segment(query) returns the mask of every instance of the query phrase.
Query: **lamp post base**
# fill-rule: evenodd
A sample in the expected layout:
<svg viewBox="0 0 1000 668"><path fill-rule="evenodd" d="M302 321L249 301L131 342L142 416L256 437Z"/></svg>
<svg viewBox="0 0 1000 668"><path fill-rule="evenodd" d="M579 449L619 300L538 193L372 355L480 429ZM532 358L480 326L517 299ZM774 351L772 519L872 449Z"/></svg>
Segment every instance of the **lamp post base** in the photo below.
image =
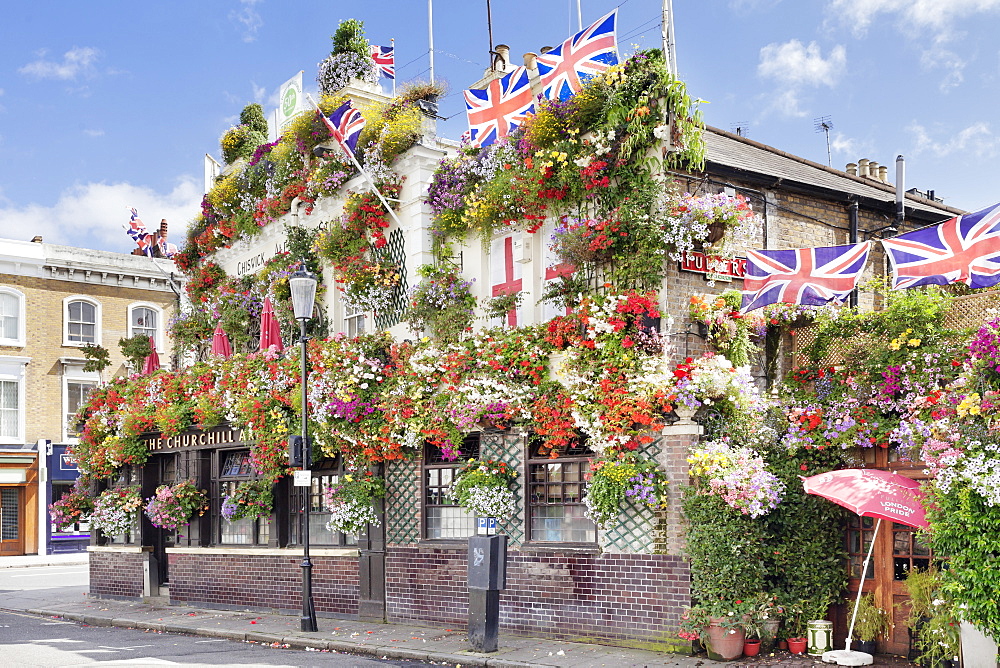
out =
<svg viewBox="0 0 1000 668"><path fill-rule="evenodd" d="M304 632L316 632L318 629L311 589L311 579L312 563L308 556L303 559L302 565L303 585L302 583L303 599L303 610L300 622L300 630Z"/></svg>

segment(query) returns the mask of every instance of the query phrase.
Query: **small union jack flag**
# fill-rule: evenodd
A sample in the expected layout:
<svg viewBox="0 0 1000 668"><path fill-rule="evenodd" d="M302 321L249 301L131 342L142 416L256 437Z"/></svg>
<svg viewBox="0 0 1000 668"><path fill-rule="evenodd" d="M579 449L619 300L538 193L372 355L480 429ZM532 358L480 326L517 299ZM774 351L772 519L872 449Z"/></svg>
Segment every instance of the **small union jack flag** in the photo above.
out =
<svg viewBox="0 0 1000 668"><path fill-rule="evenodd" d="M136 208L130 208L131 214L129 224L125 229L127 234L134 240L141 251L148 256L152 256L153 250L153 238L148 232L143 222L139 217Z"/></svg>
<svg viewBox="0 0 1000 668"><path fill-rule="evenodd" d="M146 227L139 217L136 208L131 208L131 214L129 226L126 230L127 233L133 240L138 241L148 234Z"/></svg>
<svg viewBox="0 0 1000 668"><path fill-rule="evenodd" d="M610 13L550 51L537 57L537 65L541 82L544 88L542 95L547 99L559 99L564 101L581 90L583 83L618 63L615 28L617 13L616 9Z"/></svg>
<svg viewBox="0 0 1000 668"><path fill-rule="evenodd" d="M503 77L490 82L486 89L472 89L464 91L472 146L486 146L511 133L530 115L534 113L534 99L532 95L530 82L526 68L521 66Z"/></svg>
<svg viewBox="0 0 1000 668"><path fill-rule="evenodd" d="M773 303L785 303L809 305L822 305L834 300L843 301L856 286L860 275L866 265L871 242L840 246L779 250L749 250L743 288L742 311L746 312Z"/></svg>
<svg viewBox="0 0 1000 668"><path fill-rule="evenodd" d="M371 56L375 63L378 71L380 75L391 80L394 79L394 46L379 46L371 45Z"/></svg>
<svg viewBox="0 0 1000 668"><path fill-rule="evenodd" d="M991 287L1000 283L1000 203L980 211L953 218L939 224L910 232L882 241L891 261L893 274L893 288L907 288L931 284L964 283L973 288Z"/></svg>
<svg viewBox="0 0 1000 668"><path fill-rule="evenodd" d="M354 153L360 134L365 125L365 120L360 111L352 106L352 100L348 100L327 117L325 113L321 115L335 140L350 154Z"/></svg>

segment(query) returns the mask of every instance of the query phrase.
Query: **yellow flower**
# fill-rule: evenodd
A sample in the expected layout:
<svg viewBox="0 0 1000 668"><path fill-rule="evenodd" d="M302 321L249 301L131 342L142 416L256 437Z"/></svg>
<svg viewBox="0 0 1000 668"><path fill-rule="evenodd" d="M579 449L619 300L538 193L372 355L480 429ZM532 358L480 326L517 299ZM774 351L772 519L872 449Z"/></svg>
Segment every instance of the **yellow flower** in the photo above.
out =
<svg viewBox="0 0 1000 668"><path fill-rule="evenodd" d="M922 339L918 339L914 338L915 339L909 339L907 342L908 345L912 347L916 347L920 345Z"/></svg>

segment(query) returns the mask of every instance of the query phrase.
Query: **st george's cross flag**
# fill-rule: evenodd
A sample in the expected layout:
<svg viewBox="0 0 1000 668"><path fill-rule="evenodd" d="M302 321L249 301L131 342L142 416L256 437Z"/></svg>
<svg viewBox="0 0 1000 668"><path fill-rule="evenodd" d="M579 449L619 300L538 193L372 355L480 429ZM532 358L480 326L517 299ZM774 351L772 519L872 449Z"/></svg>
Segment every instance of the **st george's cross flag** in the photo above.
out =
<svg viewBox="0 0 1000 668"><path fill-rule="evenodd" d="M467 107L467 114L472 146L484 147L513 132L530 115L534 113L534 98L532 94L527 69L521 66L504 76L489 83L487 88L465 90L464 95Z"/></svg>
<svg viewBox="0 0 1000 668"><path fill-rule="evenodd" d="M742 311L746 312L773 303L786 303L808 305L822 305L834 300L843 301L856 286L860 275L866 265L871 242L841 246L778 250L749 250L743 289Z"/></svg>
<svg viewBox="0 0 1000 668"><path fill-rule="evenodd" d="M365 120L360 111L353 107L351 99L347 101L331 113L329 117L320 113L335 140L347 151L353 155L361 132L365 125Z"/></svg>
<svg viewBox="0 0 1000 668"><path fill-rule="evenodd" d="M390 79L394 79L394 46L383 46L371 45L371 56L374 61L379 74L383 77Z"/></svg>
<svg viewBox="0 0 1000 668"><path fill-rule="evenodd" d="M980 211L953 218L942 223L903 234L882 241L891 262L893 275L893 288L907 288L931 284L963 283L973 288L985 288L1000 284L1000 203Z"/></svg>
<svg viewBox="0 0 1000 668"><path fill-rule="evenodd" d="M617 8L590 26L571 37L559 46L537 57L537 65L544 98L566 100L582 89L583 83L618 63L615 28L617 13Z"/></svg>

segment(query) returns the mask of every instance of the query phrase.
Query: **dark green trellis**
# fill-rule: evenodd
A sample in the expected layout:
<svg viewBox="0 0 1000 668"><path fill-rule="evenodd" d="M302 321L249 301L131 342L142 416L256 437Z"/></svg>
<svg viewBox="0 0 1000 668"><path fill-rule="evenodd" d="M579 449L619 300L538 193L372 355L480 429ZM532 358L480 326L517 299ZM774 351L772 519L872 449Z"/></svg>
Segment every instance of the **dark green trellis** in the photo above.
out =
<svg viewBox="0 0 1000 668"><path fill-rule="evenodd" d="M375 313L375 324L381 330L389 329L400 321L407 305L408 285L406 273L404 235L398 227L391 232L384 247L372 253L378 259L386 259L396 266L399 272L400 280L393 292L390 305L382 311Z"/></svg>

